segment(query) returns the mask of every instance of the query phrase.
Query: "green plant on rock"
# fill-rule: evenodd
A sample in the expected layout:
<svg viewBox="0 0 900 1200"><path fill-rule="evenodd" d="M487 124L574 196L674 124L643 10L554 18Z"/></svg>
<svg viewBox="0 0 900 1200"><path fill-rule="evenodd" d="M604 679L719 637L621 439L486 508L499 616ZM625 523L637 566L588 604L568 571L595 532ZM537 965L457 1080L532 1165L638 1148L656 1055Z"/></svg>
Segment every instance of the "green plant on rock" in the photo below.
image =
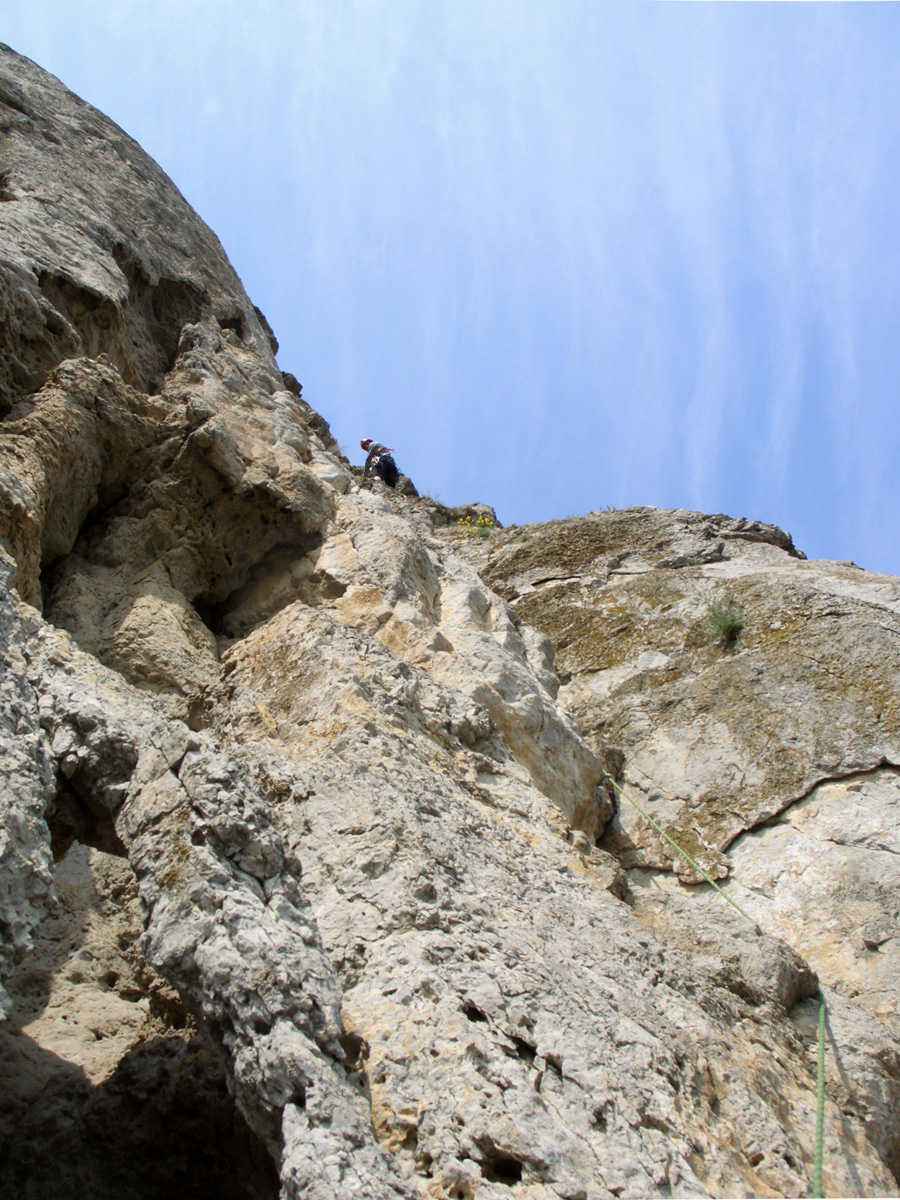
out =
<svg viewBox="0 0 900 1200"><path fill-rule="evenodd" d="M706 626L711 640L719 641L727 646L733 645L745 627L744 611L730 590L717 594L709 594L704 597L707 610Z"/></svg>
<svg viewBox="0 0 900 1200"><path fill-rule="evenodd" d="M471 537L489 538L493 531L493 521L485 515L480 515L475 522L470 514L457 520L458 529L462 536Z"/></svg>

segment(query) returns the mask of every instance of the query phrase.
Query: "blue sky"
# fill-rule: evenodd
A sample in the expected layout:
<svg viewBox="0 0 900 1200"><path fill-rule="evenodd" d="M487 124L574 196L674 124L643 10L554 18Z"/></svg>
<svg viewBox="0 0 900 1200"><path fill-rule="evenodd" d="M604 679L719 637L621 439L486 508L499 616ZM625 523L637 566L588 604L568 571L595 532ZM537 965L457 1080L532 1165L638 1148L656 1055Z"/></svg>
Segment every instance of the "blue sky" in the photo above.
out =
<svg viewBox="0 0 900 1200"><path fill-rule="evenodd" d="M680 506L777 522L809 553L900 574L900 196L900 6L862 3L660 3L572 0L232 0L32 0L0 19L0 39L44 66L123 126L158 161L220 238L253 300L265 312L281 344L279 365L294 372L354 462L365 434L387 442L421 490L452 504L476 499L492 503L504 523L546 519L613 505Z"/></svg>

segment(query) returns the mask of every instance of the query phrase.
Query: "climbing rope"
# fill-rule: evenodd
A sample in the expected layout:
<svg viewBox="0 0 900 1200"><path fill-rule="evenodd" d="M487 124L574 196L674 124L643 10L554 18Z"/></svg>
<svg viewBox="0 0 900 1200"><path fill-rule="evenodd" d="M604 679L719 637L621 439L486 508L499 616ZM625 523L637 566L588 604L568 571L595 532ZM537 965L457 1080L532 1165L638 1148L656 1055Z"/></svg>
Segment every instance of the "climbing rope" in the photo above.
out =
<svg viewBox="0 0 900 1200"><path fill-rule="evenodd" d="M817 1078L817 1106L813 1182L813 1197L818 1200L823 1196L822 1185L825 1099L825 1032L826 1002L823 990L819 985L818 992L818 1055Z"/></svg>
<svg viewBox="0 0 900 1200"><path fill-rule="evenodd" d="M621 787L609 774L604 772L604 776L617 793L629 802L648 822L719 894L725 900L755 926L755 920L742 908L734 901L725 892L695 860L675 842L647 812L629 795Z"/></svg>
<svg viewBox="0 0 900 1200"><path fill-rule="evenodd" d="M822 1200L822 1192L825 1092L825 1033L826 1001L823 989L818 986L818 1045L816 1119L813 1171L813 1200ZM754 926L758 923L720 887L711 877L618 783L605 771L603 776L611 787L637 811L656 831L726 901Z"/></svg>

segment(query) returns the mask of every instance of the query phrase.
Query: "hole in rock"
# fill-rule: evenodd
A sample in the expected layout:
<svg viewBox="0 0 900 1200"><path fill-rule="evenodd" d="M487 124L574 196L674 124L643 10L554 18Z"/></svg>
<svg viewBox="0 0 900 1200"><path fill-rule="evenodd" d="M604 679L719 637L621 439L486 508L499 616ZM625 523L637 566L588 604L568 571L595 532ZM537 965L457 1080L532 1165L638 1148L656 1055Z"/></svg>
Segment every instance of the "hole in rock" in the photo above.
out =
<svg viewBox="0 0 900 1200"><path fill-rule="evenodd" d="M124 243L119 242L114 245L112 252L113 258L128 281L130 292L137 296L142 294L152 287L151 281L137 256L132 253Z"/></svg>
<svg viewBox="0 0 900 1200"><path fill-rule="evenodd" d="M205 291L187 282L162 277L147 293L149 301L144 303L144 312L151 335L158 347L162 363L162 374L168 373L174 365L182 330L186 324L194 324L200 320L207 299ZM157 372L144 372L146 379L151 377Z"/></svg>
<svg viewBox="0 0 900 1200"><path fill-rule="evenodd" d="M562 1078L562 1061L559 1056L551 1054L546 1054L545 1056L547 1067L550 1070L560 1078Z"/></svg>
<svg viewBox="0 0 900 1200"><path fill-rule="evenodd" d="M407 1129L402 1142L399 1146L398 1150L414 1155L416 1154L418 1147L418 1134L416 1126L412 1126Z"/></svg>
<svg viewBox="0 0 900 1200"><path fill-rule="evenodd" d="M468 1000L463 1003L462 1011L469 1021L476 1022L488 1022L489 1018L480 1008L471 1001Z"/></svg>
<svg viewBox="0 0 900 1200"><path fill-rule="evenodd" d="M51 836L51 848L55 861L60 861L75 841L121 858L127 854L115 828L115 818L125 798L128 785L138 760L138 750L131 740L116 725L89 711L79 711L56 731L66 734L67 747L52 764L56 779L56 792L45 813Z"/></svg>
<svg viewBox="0 0 900 1200"><path fill-rule="evenodd" d="M339 597L346 591L346 586L313 569L310 554L321 545L322 537L316 532L289 542L280 542L264 552L256 562L241 569L236 564L230 574L241 582L222 599L208 593L194 598L193 607L202 621L216 637L242 638L291 603L299 601L311 607L317 607L325 601Z"/></svg>
<svg viewBox="0 0 900 1200"><path fill-rule="evenodd" d="M114 813L98 797L85 776L77 771L71 780L61 780L56 795L47 812L47 821L51 837L51 851L55 862L61 861L75 842L79 843L118 857L126 857L126 850L115 830Z"/></svg>
<svg viewBox="0 0 900 1200"><path fill-rule="evenodd" d="M218 320L219 327L223 330L227 329L235 332L240 340L244 341L245 329L243 315L239 314L232 317Z"/></svg>
<svg viewBox="0 0 900 1200"><path fill-rule="evenodd" d="M358 1071L362 1069L369 1052L369 1046L365 1039L353 1032L345 1032L339 1036L339 1043L346 1056L345 1066L352 1071Z"/></svg>
<svg viewBox="0 0 900 1200"><path fill-rule="evenodd" d="M191 700L187 717L186 722L189 728L194 732L199 732L207 728L211 719L208 704L204 698Z"/></svg>
<svg viewBox="0 0 900 1200"><path fill-rule="evenodd" d="M601 1132L605 1132L608 1127L608 1120L606 1114L607 1104L605 1103L594 1108L592 1112L592 1121Z"/></svg>
<svg viewBox="0 0 900 1200"><path fill-rule="evenodd" d="M492 1148L486 1152L481 1165L482 1174L485 1181L499 1183L508 1186L521 1182L523 1166L522 1162L511 1155Z"/></svg>
<svg viewBox="0 0 900 1200"><path fill-rule="evenodd" d="M518 1057L527 1063L532 1064L536 1057L536 1047L516 1035L508 1035L514 1046Z"/></svg>

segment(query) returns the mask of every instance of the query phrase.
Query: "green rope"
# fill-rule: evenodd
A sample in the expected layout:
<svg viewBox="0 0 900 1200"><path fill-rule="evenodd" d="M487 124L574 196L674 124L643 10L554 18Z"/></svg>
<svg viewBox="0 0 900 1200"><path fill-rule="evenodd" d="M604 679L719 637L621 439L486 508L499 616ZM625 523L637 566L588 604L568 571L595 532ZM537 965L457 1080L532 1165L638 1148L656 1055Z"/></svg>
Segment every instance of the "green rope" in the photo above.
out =
<svg viewBox="0 0 900 1200"><path fill-rule="evenodd" d="M824 1130L825 1090L825 1031L826 1001L823 989L819 985L818 992L818 1053L817 1076L817 1103L813 1182L813 1197L818 1200L823 1196L822 1183Z"/></svg>
<svg viewBox="0 0 900 1200"><path fill-rule="evenodd" d="M694 859L675 842L647 812L608 774L604 772L604 776L614 789L636 809L671 846L733 907L752 924L756 925L756 921L727 894Z"/></svg>
<svg viewBox="0 0 900 1200"><path fill-rule="evenodd" d="M820 985L818 991L818 1048L816 1121L813 1174L813 1200L822 1200L823 1147L824 1142L825 1078L825 1028L826 998ZM692 857L668 834L660 826L608 773L604 772L603 776L616 792L631 804L657 832L663 838L714 888L717 893L755 926L757 922L728 895Z"/></svg>

